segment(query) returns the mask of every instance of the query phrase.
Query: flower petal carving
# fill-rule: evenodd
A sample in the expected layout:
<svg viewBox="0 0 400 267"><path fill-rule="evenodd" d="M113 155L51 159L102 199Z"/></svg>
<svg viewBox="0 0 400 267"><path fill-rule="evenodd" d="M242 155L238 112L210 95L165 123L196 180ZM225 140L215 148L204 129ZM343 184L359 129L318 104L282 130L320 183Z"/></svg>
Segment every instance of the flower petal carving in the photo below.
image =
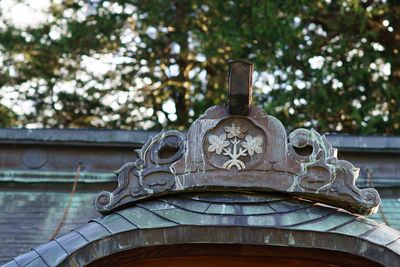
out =
<svg viewBox="0 0 400 267"><path fill-rule="evenodd" d="M224 127L225 132L229 135L226 136L229 138L239 137L237 138L242 138L244 137L244 133L247 132L248 129L246 127L242 127L240 122L236 121L235 121L229 126Z"/></svg>
<svg viewBox="0 0 400 267"><path fill-rule="evenodd" d="M210 135L208 138L208 140L210 144L208 148L209 153L210 152L214 152L215 151L218 155L222 153L223 149L228 146L229 146L229 142L227 141L226 140L226 134L222 134L218 136L216 135Z"/></svg>
<svg viewBox="0 0 400 267"><path fill-rule="evenodd" d="M251 156L255 154L255 153L259 154L262 153L262 148L261 146L263 142L263 140L261 136L257 136L253 138L251 135L246 135L245 140L246 141L241 144L243 148L247 149L248 154Z"/></svg>

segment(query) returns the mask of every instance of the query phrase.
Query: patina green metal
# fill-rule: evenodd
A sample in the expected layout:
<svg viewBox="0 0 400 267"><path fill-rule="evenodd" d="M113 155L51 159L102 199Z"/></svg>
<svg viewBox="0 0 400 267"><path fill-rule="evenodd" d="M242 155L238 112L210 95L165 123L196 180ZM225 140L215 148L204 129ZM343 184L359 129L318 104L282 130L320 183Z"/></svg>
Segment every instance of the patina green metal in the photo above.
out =
<svg viewBox="0 0 400 267"><path fill-rule="evenodd" d="M48 182L55 183L70 183L74 181L71 178L75 176L76 172L59 171L41 170L7 170L1 171L0 169L0 182L7 182L30 183L44 183ZM109 172L88 172L82 171L80 173L79 182L84 183L102 183L115 182L115 175Z"/></svg>
<svg viewBox="0 0 400 267"><path fill-rule="evenodd" d="M295 199L282 195L223 193L204 193L167 196L139 203L134 206L91 221L54 240L35 248L26 254L17 257L5 266L9 267L26 266L32 267L41 266L84 266L98 259L119 252L141 247L178 244L256 244L272 246L287 246L340 251L363 257L386 266L396 266L400 261L400 233L382 224L342 210L313 203L309 201Z"/></svg>

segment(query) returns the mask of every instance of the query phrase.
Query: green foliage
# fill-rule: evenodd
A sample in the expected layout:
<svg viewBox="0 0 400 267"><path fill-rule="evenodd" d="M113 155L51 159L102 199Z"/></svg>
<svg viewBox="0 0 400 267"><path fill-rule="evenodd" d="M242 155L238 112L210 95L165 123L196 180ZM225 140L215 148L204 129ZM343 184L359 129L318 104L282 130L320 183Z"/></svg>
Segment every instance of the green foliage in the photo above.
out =
<svg viewBox="0 0 400 267"><path fill-rule="evenodd" d="M243 58L255 63L255 101L272 115L277 116L290 129L297 127L312 127L320 131L365 134L400 134L400 28L400 3L396 1L373 0L259 1L254 0L240 1L196 0L174 1L151 0L113 1L79 1L67 0L60 3L52 2L46 10L47 21L30 27L16 27L4 12L0 16L0 62L3 66L0 71L0 104L1 126L72 127L98 127L136 129L185 128L208 107L226 102L227 82L227 60Z"/></svg>

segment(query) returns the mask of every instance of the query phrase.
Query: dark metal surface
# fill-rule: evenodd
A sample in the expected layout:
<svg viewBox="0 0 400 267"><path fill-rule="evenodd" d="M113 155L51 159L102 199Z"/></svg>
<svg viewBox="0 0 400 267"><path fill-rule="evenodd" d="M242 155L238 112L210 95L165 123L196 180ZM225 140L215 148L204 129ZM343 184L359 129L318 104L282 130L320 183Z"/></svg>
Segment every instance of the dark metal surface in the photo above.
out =
<svg viewBox="0 0 400 267"><path fill-rule="evenodd" d="M327 134L327 138L334 146L338 147L342 150L347 151L354 151L373 152L400 153L400 136L357 136L351 135L331 134Z"/></svg>
<svg viewBox="0 0 400 267"><path fill-rule="evenodd" d="M252 81L253 69L254 65L246 61L242 60L238 60L229 62L228 87L228 110L231 115L237 115L248 116L250 107L252 100Z"/></svg>
<svg viewBox="0 0 400 267"><path fill-rule="evenodd" d="M40 190L31 188L24 190L7 190L3 188L0 191L0 265L8 262L11 258L23 253L35 246L48 241L62 218L69 199L70 192L66 191L57 191L53 188L47 191L44 186ZM79 192L75 194L71 202L68 215L60 232L64 233L82 224L86 223L90 219L98 216L93 208L94 190L83 193L79 187Z"/></svg>
<svg viewBox="0 0 400 267"><path fill-rule="evenodd" d="M131 147L140 147L151 137L157 134L157 132L145 131L113 130L79 129L22 129L0 128L0 144L8 144L19 145L26 144L43 145L41 144L51 145L83 146L88 147L92 146ZM361 152L374 152L381 153L400 152L400 136L362 136L339 134L331 134L327 133L326 136L329 142L334 146L338 148L342 151Z"/></svg>
<svg viewBox="0 0 400 267"><path fill-rule="evenodd" d="M124 146L128 145L133 146L137 145L140 146L144 144L148 139L150 137L156 134L155 132L147 131L107 130L85 129L10 129L4 128L0 130L0 143L7 144L40 144L38 143L46 144L76 146L82 145L85 146L107 146L107 144L114 146Z"/></svg>
<svg viewBox="0 0 400 267"><path fill-rule="evenodd" d="M30 144L16 144L14 145L8 144L0 146L0 176L6 178L12 179L12 177L18 178L24 178L29 182L34 182L35 178L58 177L62 177L66 178L71 172L75 172L78 165L81 165L81 170L88 175L97 173L110 177L113 171L126 162L137 158L137 154L133 151L141 146L111 147L112 146L99 147L91 147L70 146Z"/></svg>
<svg viewBox="0 0 400 267"><path fill-rule="evenodd" d="M138 203L133 207L94 220L48 243L35 248L30 252L17 257L5 266L83 266L95 260L118 252L140 247L159 245L207 243L208 244L255 244L271 246L286 246L340 251L360 256L387 266L397 266L400 262L400 233L380 223L336 209L283 196L274 196L251 194L211 193L209 194L195 194L165 197L150 201Z"/></svg>
<svg viewBox="0 0 400 267"><path fill-rule="evenodd" d="M99 183L117 181L112 171L117 169L125 163L134 161L137 157L134 150L140 148L143 144L120 146L120 142L115 144L107 143L104 147L100 142L96 147L84 144L80 145L69 144L66 142L63 146L51 143L44 145L40 142L36 144L25 144L24 141L11 140L0 145L0 181L5 186L4 182L36 183L41 182L61 182L65 183L72 182L78 162L82 164L82 173L80 182ZM348 160L360 169L360 176L356 182L359 187L365 187L372 186L376 188L400 186L400 170L399 166L400 158L400 148L396 151L394 144L389 140L397 138L379 137L360 137L332 136L328 135L327 139L335 147L340 148L338 158ZM29 159L34 151L41 151L37 160L39 165L32 164ZM382 144L382 148L373 147L375 139L383 139L376 144ZM135 140L133 133L130 140ZM26 130L16 130L24 132ZM384 146L385 142L389 146ZM10 144L13 142L18 144Z"/></svg>

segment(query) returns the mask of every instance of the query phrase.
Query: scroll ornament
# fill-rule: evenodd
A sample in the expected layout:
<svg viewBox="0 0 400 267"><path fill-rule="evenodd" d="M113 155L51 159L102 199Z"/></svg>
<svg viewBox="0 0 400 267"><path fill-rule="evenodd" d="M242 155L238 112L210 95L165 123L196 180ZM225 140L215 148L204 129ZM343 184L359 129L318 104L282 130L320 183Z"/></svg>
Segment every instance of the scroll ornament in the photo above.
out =
<svg viewBox="0 0 400 267"><path fill-rule="evenodd" d="M287 135L284 127L278 119L251 105L251 77L252 65L245 61L234 61L230 63L229 86L229 100L227 106L215 106L210 108L192 124L186 136L175 130L161 133L151 139L139 150L136 161L126 163L117 171L118 187L112 192L105 191L98 194L95 203L97 210L102 213L108 213L133 204L143 199L164 195L190 192L231 191L282 193L341 208L360 214L371 214L377 210L380 200L378 192L373 188L358 189L355 183L360 171L349 162L337 158L337 152L326 139L314 130L298 129Z"/></svg>

